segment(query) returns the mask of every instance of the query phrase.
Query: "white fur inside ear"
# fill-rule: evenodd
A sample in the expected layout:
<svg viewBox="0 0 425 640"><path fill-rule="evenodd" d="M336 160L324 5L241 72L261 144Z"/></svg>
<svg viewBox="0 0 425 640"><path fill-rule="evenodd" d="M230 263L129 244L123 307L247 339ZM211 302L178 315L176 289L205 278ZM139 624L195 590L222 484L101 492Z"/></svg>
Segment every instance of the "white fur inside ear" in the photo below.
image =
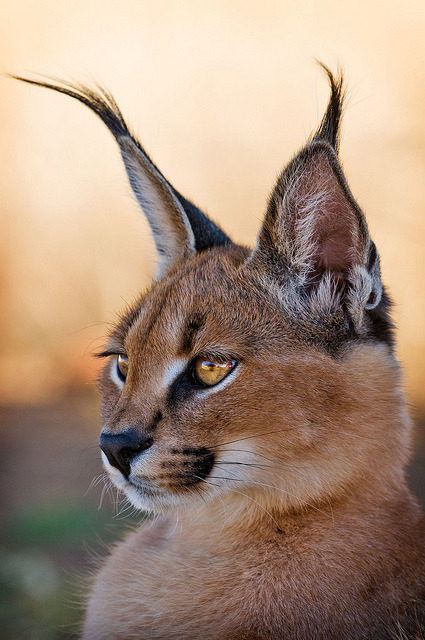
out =
<svg viewBox="0 0 425 640"><path fill-rule="evenodd" d="M349 276L350 288L347 295L347 306L351 317L357 330L359 330L363 321L363 315L364 309L369 310L375 308L380 302L382 295L382 285L376 278L374 279L364 266L356 266L351 269Z"/></svg>
<svg viewBox="0 0 425 640"><path fill-rule="evenodd" d="M195 250L195 241L193 232L186 214L183 208L165 180L141 152L131 137L121 137L118 141L125 166L132 189L149 222L154 238L159 258L158 265L158 278L163 275L171 262L191 255Z"/></svg>
<svg viewBox="0 0 425 640"><path fill-rule="evenodd" d="M110 372L110 376L113 382L117 385L120 390L124 387L124 382L120 377L118 373L118 370L117 357L112 357L111 360Z"/></svg>

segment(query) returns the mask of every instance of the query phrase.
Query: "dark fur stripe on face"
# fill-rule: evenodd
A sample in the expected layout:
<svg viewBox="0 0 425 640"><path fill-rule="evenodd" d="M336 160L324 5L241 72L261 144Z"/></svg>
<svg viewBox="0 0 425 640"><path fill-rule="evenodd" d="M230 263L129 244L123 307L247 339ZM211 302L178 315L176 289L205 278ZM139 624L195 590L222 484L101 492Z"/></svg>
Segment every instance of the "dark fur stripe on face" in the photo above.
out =
<svg viewBox="0 0 425 640"><path fill-rule="evenodd" d="M183 331L180 350L182 354L190 353L193 347L194 340L198 331L200 330L205 323L205 317L201 314L197 313L192 316L188 321Z"/></svg>
<svg viewBox="0 0 425 640"><path fill-rule="evenodd" d="M211 472L215 462L215 455L211 450L205 447L189 447L181 449L173 449L172 453L180 457L175 461L167 461L163 463L163 467L175 467L176 473L167 477L178 479L179 484L185 486L197 484L205 480Z"/></svg>

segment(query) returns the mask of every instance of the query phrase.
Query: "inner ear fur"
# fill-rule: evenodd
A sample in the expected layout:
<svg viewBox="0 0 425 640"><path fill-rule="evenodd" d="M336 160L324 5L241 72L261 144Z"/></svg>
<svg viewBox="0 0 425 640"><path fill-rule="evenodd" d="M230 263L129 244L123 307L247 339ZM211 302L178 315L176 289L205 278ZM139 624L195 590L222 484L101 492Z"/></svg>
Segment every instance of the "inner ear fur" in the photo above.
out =
<svg viewBox="0 0 425 640"><path fill-rule="evenodd" d="M335 86L339 92L337 97L341 98L341 79L339 84L331 83L332 93L328 108L317 133L293 159L280 176L270 198L265 218L257 240L257 244L250 258L250 263L282 288L288 285L304 299L313 300L316 311L328 312L332 309L343 309L352 325L359 331L364 319L364 311L373 309L379 305L382 297L382 285L380 276L379 259L375 246L370 237L365 217L350 190L337 155L338 125L341 114L341 105L335 106ZM337 117L337 122L332 126L332 117Z"/></svg>
<svg viewBox="0 0 425 640"><path fill-rule="evenodd" d="M356 265L366 264L370 240L365 219L348 187L335 152L325 142L312 142L307 145L290 164L279 179L270 200L265 220L258 241L258 252L272 256L291 273L298 276L304 281L312 280L325 271L333 273L346 274Z"/></svg>

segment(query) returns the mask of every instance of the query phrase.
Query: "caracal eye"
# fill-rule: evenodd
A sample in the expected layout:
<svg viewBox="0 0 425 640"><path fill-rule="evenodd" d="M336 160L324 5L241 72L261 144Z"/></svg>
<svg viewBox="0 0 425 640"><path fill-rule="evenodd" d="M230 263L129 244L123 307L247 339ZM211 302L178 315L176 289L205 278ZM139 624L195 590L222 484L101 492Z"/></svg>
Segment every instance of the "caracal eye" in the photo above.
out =
<svg viewBox="0 0 425 640"><path fill-rule="evenodd" d="M126 378L128 373L128 357L120 354L117 357L117 369L119 377L120 377L124 382Z"/></svg>
<svg viewBox="0 0 425 640"><path fill-rule="evenodd" d="M195 369L194 369L196 377L200 383L206 386L214 386L226 377L235 366L237 361L232 360L221 363L206 360L202 358L198 358L195 363Z"/></svg>

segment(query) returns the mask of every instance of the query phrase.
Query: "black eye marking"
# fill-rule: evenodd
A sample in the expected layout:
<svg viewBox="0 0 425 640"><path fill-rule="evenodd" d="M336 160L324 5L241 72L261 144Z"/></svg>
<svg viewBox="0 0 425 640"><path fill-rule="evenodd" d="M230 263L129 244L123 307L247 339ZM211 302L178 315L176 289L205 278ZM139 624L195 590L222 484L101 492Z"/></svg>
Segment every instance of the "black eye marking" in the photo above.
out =
<svg viewBox="0 0 425 640"><path fill-rule="evenodd" d="M171 408L179 402L181 402L189 398L193 394L194 390L194 386L191 380L190 375L190 371L186 369L180 376L179 375L170 386L167 398L167 403Z"/></svg>
<svg viewBox="0 0 425 640"><path fill-rule="evenodd" d="M204 391L220 384L227 376L232 371L237 367L241 360L227 355L218 355L208 354L204 355L196 356L188 365L184 371L176 378L169 388L167 399L167 405L171 408L179 402L183 402L191 397L195 391ZM232 362L232 366L226 375L216 383L212 385L205 384L200 381L195 371L196 361L203 359L213 362L221 362L225 361Z"/></svg>

